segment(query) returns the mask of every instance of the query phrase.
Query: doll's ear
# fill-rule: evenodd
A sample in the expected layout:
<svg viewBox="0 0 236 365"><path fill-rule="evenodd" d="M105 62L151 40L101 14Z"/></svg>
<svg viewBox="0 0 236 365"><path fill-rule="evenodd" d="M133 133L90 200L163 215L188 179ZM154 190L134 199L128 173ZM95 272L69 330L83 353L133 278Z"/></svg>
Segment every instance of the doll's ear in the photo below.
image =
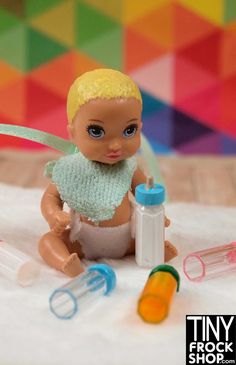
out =
<svg viewBox="0 0 236 365"><path fill-rule="evenodd" d="M67 126L67 130L70 140L73 141L74 139L74 128L73 124L68 124Z"/></svg>

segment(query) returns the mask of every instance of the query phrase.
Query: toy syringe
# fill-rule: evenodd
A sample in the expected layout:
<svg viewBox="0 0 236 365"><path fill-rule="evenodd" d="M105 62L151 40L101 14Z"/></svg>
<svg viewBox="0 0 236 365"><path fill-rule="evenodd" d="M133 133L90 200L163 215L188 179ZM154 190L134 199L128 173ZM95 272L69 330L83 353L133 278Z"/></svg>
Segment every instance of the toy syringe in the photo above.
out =
<svg viewBox="0 0 236 365"><path fill-rule="evenodd" d="M34 261L31 257L17 249L13 246L4 241L0 240L0 274L9 279L17 283L22 286L28 286L32 285L38 276L40 272L40 268L39 264Z"/></svg>
<svg viewBox="0 0 236 365"><path fill-rule="evenodd" d="M236 242L232 242L232 243L199 251L194 252L188 255L184 258L183 265L183 269L186 276L190 281L200 282L206 279L212 278L231 271L236 270Z"/></svg>
<svg viewBox="0 0 236 365"><path fill-rule="evenodd" d="M96 264L87 268L84 272L53 292L49 300L51 312L57 317L61 319L71 319L76 313L84 310L98 298L103 295L107 295L116 287L116 274L110 266L103 264Z"/></svg>

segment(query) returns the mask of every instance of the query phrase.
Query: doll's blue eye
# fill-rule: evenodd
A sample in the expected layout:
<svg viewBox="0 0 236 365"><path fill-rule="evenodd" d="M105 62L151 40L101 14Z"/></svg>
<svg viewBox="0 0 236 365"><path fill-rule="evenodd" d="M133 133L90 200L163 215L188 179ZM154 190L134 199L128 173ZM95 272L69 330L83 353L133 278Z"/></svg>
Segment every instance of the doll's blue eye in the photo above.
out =
<svg viewBox="0 0 236 365"><path fill-rule="evenodd" d="M88 134L89 134L91 138L96 139L101 139L105 134L105 132L103 128L97 125L89 125L87 128Z"/></svg>
<svg viewBox="0 0 236 365"><path fill-rule="evenodd" d="M135 125L131 125L126 128L123 133L123 136L127 138L130 138L134 136L137 131L138 127L137 124L133 124Z"/></svg>

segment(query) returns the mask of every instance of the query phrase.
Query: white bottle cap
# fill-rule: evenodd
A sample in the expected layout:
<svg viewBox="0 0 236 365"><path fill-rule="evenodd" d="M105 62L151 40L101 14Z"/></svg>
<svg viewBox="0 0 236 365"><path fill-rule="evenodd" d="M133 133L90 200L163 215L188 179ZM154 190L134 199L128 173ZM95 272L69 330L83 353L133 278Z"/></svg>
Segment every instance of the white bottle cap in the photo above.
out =
<svg viewBox="0 0 236 365"><path fill-rule="evenodd" d="M28 286L32 284L38 276L40 271L40 266L30 257L7 243L0 240L0 274L1 274L11 280L15 281L19 284L23 286Z"/></svg>

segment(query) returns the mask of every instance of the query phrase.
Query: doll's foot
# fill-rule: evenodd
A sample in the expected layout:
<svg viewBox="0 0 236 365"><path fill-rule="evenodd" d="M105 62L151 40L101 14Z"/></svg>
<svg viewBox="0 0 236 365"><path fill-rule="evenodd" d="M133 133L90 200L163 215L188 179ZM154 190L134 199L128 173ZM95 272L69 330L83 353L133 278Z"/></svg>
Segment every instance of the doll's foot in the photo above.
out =
<svg viewBox="0 0 236 365"><path fill-rule="evenodd" d="M165 241L165 262L168 262L169 261L178 255L178 251L177 250L169 241Z"/></svg>
<svg viewBox="0 0 236 365"><path fill-rule="evenodd" d="M61 271L66 275L70 277L74 277L82 273L84 270L82 267L81 262L77 254L78 253L72 253L64 262Z"/></svg>

